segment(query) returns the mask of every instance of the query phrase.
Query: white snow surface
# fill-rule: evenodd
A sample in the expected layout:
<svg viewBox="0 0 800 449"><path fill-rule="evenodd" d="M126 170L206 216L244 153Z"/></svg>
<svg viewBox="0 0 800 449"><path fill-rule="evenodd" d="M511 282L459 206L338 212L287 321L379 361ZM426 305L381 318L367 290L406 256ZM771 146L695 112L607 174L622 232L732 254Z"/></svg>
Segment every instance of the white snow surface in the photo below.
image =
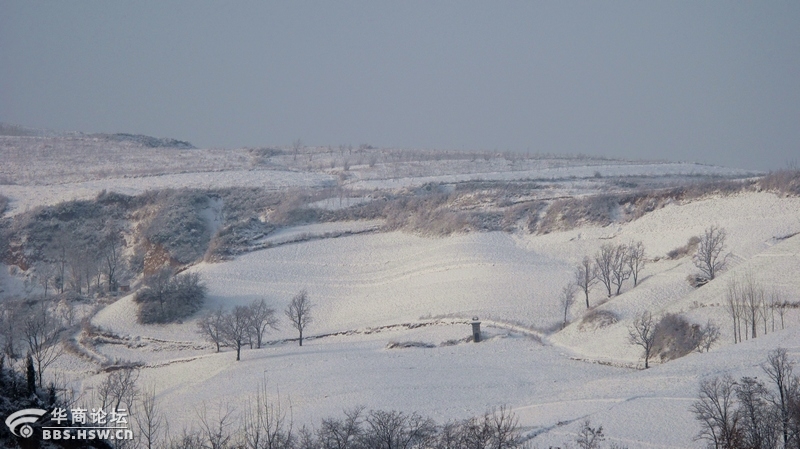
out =
<svg viewBox="0 0 800 449"><path fill-rule="evenodd" d="M793 360L800 360L800 312L792 310L786 315L786 328L735 345L723 303L728 281L750 275L788 301L800 301L800 200L768 193L746 193L667 205L633 222L538 235L477 232L433 239L399 232L379 233L380 221L316 224L282 229L257 244L270 247L220 263L202 263L189 269L200 272L210 291L203 310L181 323L157 326L138 325L132 296L124 297L98 311L91 323L112 335L88 351L105 363L142 362L140 385L153 387L174 432L197 423L197 409L230 405L239 416L262 383L274 400L290 406L295 424L319 425L320 420L361 404L370 409L415 411L441 422L469 417L508 404L535 448L573 444L578 425L586 419L604 427L608 440L633 448L682 448L703 446L693 439L700 428L689 411L700 380L717 375L764 376L759 365L771 349L784 346ZM370 200L370 189L406 189L433 183L530 180L547 184L542 196L592 194L605 178L747 176L746 171L688 163L620 161L475 153L469 154L383 150L363 151L304 148L300 154L244 149L163 150L81 136L59 138L0 137L0 193L12 200L6 216L71 199L91 199L104 190L133 195L160 188L260 187L277 190L300 187L360 189L353 197L329 198L313 205L329 211ZM601 285L592 288L590 306L613 313L619 321L601 329L580 325L586 309L582 295L568 313L570 324L560 331L563 313L556 298L578 262L607 243L618 244L642 240L648 260L636 289L627 283L618 297L606 298ZM711 319L722 329L721 343L710 352L693 354L643 370L640 350L627 342L629 324L644 309L656 315L678 312L700 325ZM283 320L262 349L244 349L239 363L230 347L219 353L195 331L198 318L208 311L248 304L263 297ZM665 255L713 224L727 229L728 267L714 280L697 290L689 286L686 277L697 272L689 256L670 261ZM63 374L91 402L93 389L103 378L96 363L69 353L50 368ZM315 306L302 348L283 315L287 303L304 288ZM8 295L25 293L24 272L3 266L0 279ZM220 224L221 204L212 201L203 215L212 231ZM472 316L481 319L484 342L467 343ZM387 349L390 343L414 343L421 347Z"/></svg>
<svg viewBox="0 0 800 449"><path fill-rule="evenodd" d="M92 322L136 344L98 346L106 357L145 362L142 380L154 383L174 428L192 424L194 408L227 402L241 411L262 381L275 400L290 401L295 422L318 426L320 419L354 406L419 412L440 422L472 416L506 403L512 408L533 444L543 447L571 442L581 420L602 424L610 440L631 447L682 448L702 445L692 439L700 428L689 411L700 379L724 373L755 376L770 349L784 346L795 361L800 357L800 319L794 311L787 318L787 328L733 346L727 317L721 306L728 279L749 272L764 284L780 290L787 300L796 301L800 295L800 279L791 275L800 269L800 235L784 238L800 231L800 198L782 198L769 193L748 193L667 206L630 223L577 229L540 236L497 233L460 234L445 238L428 238L400 233L371 234L287 244L246 254L228 262L195 266L209 285L210 295L204 310L234 307L263 297L280 313L294 294L305 288L314 304L314 321L302 348L297 346L295 332L285 323L267 336L271 343L260 349L244 349L239 363L229 348L218 354L195 331L196 317L181 324L154 326L137 325L131 296L122 299L100 311ZM572 267L585 255L591 255L604 243L626 243L632 240L643 241L649 261L636 288L626 285L621 295L606 301L599 285L591 292L590 304L617 314L619 322L601 329L582 329L578 322L586 309L581 296L570 312L571 325L557 333L544 335L548 329L556 329L563 316L556 299L561 287L570 280ZM640 351L627 343L627 328L635 315L645 309L654 313L681 312L700 324L711 318L723 329L720 345L708 353L694 354L641 371ZM689 257L671 261L664 256L713 223L728 231L729 267L716 279L698 290L689 286L685 276L696 271ZM481 343L441 344L470 335L469 318L480 316L487 339ZM430 348L385 349L388 342L420 342L436 345ZM87 372L83 387L97 383L101 377Z"/></svg>

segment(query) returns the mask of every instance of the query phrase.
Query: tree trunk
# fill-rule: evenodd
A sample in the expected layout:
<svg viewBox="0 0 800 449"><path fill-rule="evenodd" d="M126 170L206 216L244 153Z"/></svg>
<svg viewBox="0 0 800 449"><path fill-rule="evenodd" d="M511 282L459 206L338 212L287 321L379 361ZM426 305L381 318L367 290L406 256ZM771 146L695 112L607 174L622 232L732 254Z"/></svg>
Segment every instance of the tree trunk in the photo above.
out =
<svg viewBox="0 0 800 449"><path fill-rule="evenodd" d="M42 375L41 359L37 359L37 364L38 368L37 375L39 387L41 389L43 388Z"/></svg>

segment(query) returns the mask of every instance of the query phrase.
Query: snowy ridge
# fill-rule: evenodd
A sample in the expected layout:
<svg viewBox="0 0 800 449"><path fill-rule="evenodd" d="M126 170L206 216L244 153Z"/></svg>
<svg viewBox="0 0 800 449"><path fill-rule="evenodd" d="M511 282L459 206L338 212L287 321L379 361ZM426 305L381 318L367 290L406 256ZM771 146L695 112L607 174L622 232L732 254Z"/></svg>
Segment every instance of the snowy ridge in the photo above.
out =
<svg viewBox="0 0 800 449"><path fill-rule="evenodd" d="M398 233L383 233L295 243L243 255L230 262L192 267L205 276L212 292L205 308L230 307L264 297L280 312L297 289L307 287L319 318L302 350L292 342L296 336L287 325L269 335L270 344L259 350L244 350L242 362L233 363L229 350L216 355L207 351L172 353L177 366L163 353L153 360L147 352L108 347L101 350L148 363L142 374L157 382L164 402L184 406L224 398L235 403L250 393L246 386L262 380L291 399L295 420L311 424L351 406L418 411L441 421L482 413L486 408L509 403L534 444L544 446L568 442L584 417L603 425L610 440L633 447L693 447L698 427L688 409L695 396L698 379L717 374L756 375L769 348L785 346L793 357L800 356L800 315L790 310L786 328L734 346L724 310L719 305L728 278L750 270L764 282L781 288L796 301L800 280L782 275L800 268L800 236L783 238L800 230L800 198L780 198L770 193L748 193L668 206L627 224L578 229L539 236L480 233L433 239ZM559 323L557 292L569 279L572 265L607 242L628 242L631 238L644 241L649 261L638 287L625 286L622 295L606 300L598 287L591 292L590 303L618 315L620 321L608 327L581 331L582 297L570 312L571 324L564 330L550 335L539 330ZM721 345L708 353L691 355L642 371L639 349L627 343L627 328L634 316L644 309L654 313L681 312L695 322L716 321L722 329ZM664 255L701 231L711 222L729 230L728 250L737 257L718 279L695 291L684 278L695 270L689 257L671 261ZM192 322L154 327L135 324L131 299L127 297L99 312L92 323L120 334L178 341L199 341ZM462 340L469 335L469 318L478 315L489 338L480 344L463 343L442 346L441 342ZM419 342L424 348L386 349L388 342Z"/></svg>

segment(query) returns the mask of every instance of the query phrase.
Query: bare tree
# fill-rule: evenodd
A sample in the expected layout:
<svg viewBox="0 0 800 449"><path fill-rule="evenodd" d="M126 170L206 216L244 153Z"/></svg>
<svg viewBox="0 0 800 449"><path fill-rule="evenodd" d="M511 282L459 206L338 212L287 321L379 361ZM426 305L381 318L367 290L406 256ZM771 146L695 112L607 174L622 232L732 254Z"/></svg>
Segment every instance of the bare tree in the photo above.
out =
<svg viewBox="0 0 800 449"><path fill-rule="evenodd" d="M757 326L762 303L764 299L764 288L753 278L752 273L747 273L743 284L740 290L740 294L741 302L746 313L747 320L750 325L750 329L752 338L757 338Z"/></svg>
<svg viewBox="0 0 800 449"><path fill-rule="evenodd" d="M298 139L294 140L292 144L293 152L293 160L297 160L298 155L303 146L302 140L298 138Z"/></svg>
<svg viewBox="0 0 800 449"><path fill-rule="evenodd" d="M269 400L265 384L261 384L254 401L249 400L242 421L242 432L246 449L281 449L293 447L294 439L292 418L280 401L280 397L274 402Z"/></svg>
<svg viewBox="0 0 800 449"><path fill-rule="evenodd" d="M359 441L362 435L361 423L364 407L357 407L352 409L344 411L345 418L340 420L331 418L323 419L318 434L319 443L325 449L352 449L358 447Z"/></svg>
<svg viewBox="0 0 800 449"><path fill-rule="evenodd" d="M506 406L501 406L500 408L484 414L483 420L485 426L489 428L490 440L490 447L500 449L509 449L519 447L522 441L518 429L518 419L514 413Z"/></svg>
<svg viewBox="0 0 800 449"><path fill-rule="evenodd" d="M80 295L82 292L83 268L87 258L85 252L74 243L69 248L67 254L69 282L71 288Z"/></svg>
<svg viewBox="0 0 800 449"><path fill-rule="evenodd" d="M628 247L624 245L619 245L614 248L613 254L611 283L616 286L616 290L615 294L619 296L624 281L630 278L631 274L628 264Z"/></svg>
<svg viewBox="0 0 800 449"><path fill-rule="evenodd" d="M36 280L39 284L44 290L44 298L47 298L48 289L55 275L55 267L51 264L45 261L41 261L34 264L35 268L35 276Z"/></svg>
<svg viewBox="0 0 800 449"><path fill-rule="evenodd" d="M80 259L80 264L82 272L83 281L85 282L87 295L91 295L91 283L96 274L100 272L99 267L99 253L96 248L87 248Z"/></svg>
<svg viewBox="0 0 800 449"><path fill-rule="evenodd" d="M236 306L232 311L224 316L223 334L226 342L236 348L236 361L240 361L240 354L242 346L249 338L251 329L250 314L249 308L245 306Z"/></svg>
<svg viewBox="0 0 800 449"><path fill-rule="evenodd" d="M54 314L64 327L68 328L73 326L76 320L75 313L75 308L67 299L62 297L58 302L53 309Z"/></svg>
<svg viewBox="0 0 800 449"><path fill-rule="evenodd" d="M720 334L720 329L715 323L710 320L708 320L706 325L700 328L699 332L697 349L698 353L703 351L708 352L713 345L718 341Z"/></svg>
<svg viewBox="0 0 800 449"><path fill-rule="evenodd" d="M736 448L738 441L738 432L737 427L738 419L734 402L735 382L733 378L728 376L721 378L706 379L701 382L699 391L698 400L693 403L690 409L701 425L701 430L695 439L709 441L714 448Z"/></svg>
<svg viewBox="0 0 800 449"><path fill-rule="evenodd" d="M313 321L311 314L311 310L313 306L308 297L307 291L304 289L294 296L290 303L285 310L285 314L289 319L292 325L299 333L299 346L302 346L304 329Z"/></svg>
<svg viewBox="0 0 800 449"><path fill-rule="evenodd" d="M167 425L168 444L163 447L173 449L187 449L206 448L204 439L199 431L193 429L191 430L183 429L182 433L175 437L169 436L168 427Z"/></svg>
<svg viewBox="0 0 800 449"><path fill-rule="evenodd" d="M747 273L743 282L739 282L734 276L728 283L726 294L726 310L731 318L733 326L734 343L740 342L744 339L756 338L759 321L763 322L765 334L767 332L768 310L772 305L767 303L765 289L759 282L754 279L751 273ZM744 337L741 336L744 330Z"/></svg>
<svg viewBox="0 0 800 449"><path fill-rule="evenodd" d="M100 251L102 258L102 271L105 275L108 283L108 291L115 292L118 287L118 272L122 262L122 255L125 245L125 241L119 229L116 225L112 224L101 242Z"/></svg>
<svg viewBox="0 0 800 449"><path fill-rule="evenodd" d="M140 394L134 412L130 415L135 416L137 427L139 430L139 439L144 448L151 449L158 447L157 442L161 441L166 427L164 416L159 407L154 387L150 387Z"/></svg>
<svg viewBox="0 0 800 449"><path fill-rule="evenodd" d="M713 280L718 272L725 266L727 256L722 256L722 253L725 248L726 232L724 228L720 228L716 226L709 226L701 237L696 253L693 258L694 263L709 280Z"/></svg>
<svg viewBox="0 0 800 449"><path fill-rule="evenodd" d="M612 280L614 263L615 247L610 244L604 244L594 258L596 268L595 273L597 278L606 288L608 297L612 297Z"/></svg>
<svg viewBox="0 0 800 449"><path fill-rule="evenodd" d="M448 422L440 427L436 443L432 446L441 449L457 449L461 447L463 442L462 427L459 422Z"/></svg>
<svg viewBox="0 0 800 449"><path fill-rule="evenodd" d="M98 388L98 395L101 402L101 408L105 409L110 406L113 410L121 410L123 403L129 411L139 394L139 390L137 386L137 381L140 373L138 368L132 367L126 367L121 369L117 369L108 374L107 376Z"/></svg>
<svg viewBox="0 0 800 449"><path fill-rule="evenodd" d="M221 345L225 343L225 314L221 307L213 312L209 312L200 319L197 324L198 332L208 340L216 345L216 352L220 352Z"/></svg>
<svg viewBox="0 0 800 449"><path fill-rule="evenodd" d="M564 320L562 325L562 329L566 327L567 323L569 309L571 308L575 301L575 294L577 290L577 286L573 283L569 283L564 287L562 289L561 294L559 298L561 307L564 311Z"/></svg>
<svg viewBox="0 0 800 449"><path fill-rule="evenodd" d="M206 404L203 402L201 406L195 410L199 423L202 439L205 440L205 444L196 447L215 449L224 449L230 447L233 437L229 429L232 424L234 410L229 404L218 403L215 416L209 416Z"/></svg>
<svg viewBox="0 0 800 449"><path fill-rule="evenodd" d="M63 354L63 348L61 344L62 325L52 312L44 300L30 310L23 324L23 331L28 347L29 352L36 362L39 388L43 388L43 376L44 370Z"/></svg>
<svg viewBox="0 0 800 449"><path fill-rule="evenodd" d="M747 309L746 305L743 300L742 302L741 295L737 304L739 310L739 314L743 322L744 323L740 323L739 330L739 341L742 342L742 329L744 329L744 336L745 340L749 340L750 336L749 329L750 331L750 323L749 314L747 313Z"/></svg>
<svg viewBox="0 0 800 449"><path fill-rule="evenodd" d="M158 304L158 313L162 316L166 316L165 306L169 299L170 286L173 274L172 268L164 267L145 279L145 283L146 289L137 293L137 299L143 296L147 296L150 301Z"/></svg>
<svg viewBox="0 0 800 449"><path fill-rule="evenodd" d="M305 425L302 425L300 429L298 430L296 439L294 444L296 449L320 449L315 438L313 430Z"/></svg>
<svg viewBox="0 0 800 449"><path fill-rule="evenodd" d="M592 260L588 256L583 258L582 262L576 267L574 274L574 281L576 286L584 292L587 310L590 307L589 302L589 292L592 286L597 283L596 270L592 264Z"/></svg>
<svg viewBox="0 0 800 449"><path fill-rule="evenodd" d="M763 323L763 327L764 335L768 334L768 324L770 316L770 311L772 310L765 295L763 290L761 296L761 301L759 305L759 315ZM774 330L774 316L772 316L773 332Z"/></svg>
<svg viewBox="0 0 800 449"><path fill-rule="evenodd" d="M734 341L735 344L741 341L737 334L737 330L740 333L741 308L739 306L739 286L735 277L734 277L728 282L726 294L726 310L732 320Z"/></svg>
<svg viewBox="0 0 800 449"><path fill-rule="evenodd" d="M638 280L640 271L645 267L645 249L642 241L632 242L627 246L627 263L628 269L634 282L634 287L638 286Z"/></svg>
<svg viewBox="0 0 800 449"><path fill-rule="evenodd" d="M275 314L275 310L267 305L264 299L253 301L249 307L251 315L251 333L256 339L256 347L261 348L263 337L268 328L277 329L278 325L278 320Z"/></svg>
<svg viewBox="0 0 800 449"><path fill-rule="evenodd" d="M379 411L371 411L365 420L368 426L368 430L365 436L365 442L367 447L375 449L388 449L401 448L424 447L435 433L435 425L432 420L424 418L416 413L409 414L393 411L389 412L377 410Z"/></svg>
<svg viewBox="0 0 800 449"><path fill-rule="evenodd" d="M586 420L581 424L576 441L577 444L580 449L600 449L602 443L605 439L605 437L602 426L595 427L591 427L590 420Z"/></svg>
<svg viewBox="0 0 800 449"><path fill-rule="evenodd" d="M780 428L783 440L784 446L788 444L789 439L790 421L790 401L793 379L795 382L793 374L793 364L788 358L787 351L783 348L779 348L770 352L767 358L767 362L761 365L762 368L777 390L778 394L773 400L775 406L778 412L780 423Z"/></svg>
<svg viewBox="0 0 800 449"><path fill-rule="evenodd" d="M743 443L741 447L765 449L778 447L777 440L778 430L767 400L769 394L763 383L752 377L743 377L736 383L735 390L739 406L737 410L741 439Z"/></svg>
<svg viewBox="0 0 800 449"><path fill-rule="evenodd" d="M629 343L640 346L644 350L645 369L649 368L649 361L655 340L655 323L651 313L646 310L636 317L629 329Z"/></svg>
<svg viewBox="0 0 800 449"><path fill-rule="evenodd" d="M49 250L55 263L55 269L54 286L58 291L59 293L63 293L66 283L68 260L68 254L71 243L71 237L67 232L62 230L55 234L53 238L52 245Z"/></svg>
<svg viewBox="0 0 800 449"><path fill-rule="evenodd" d="M3 339L3 353L10 359L16 359L18 355L16 351L18 344L17 338L21 333L22 323L21 322L24 315L21 303L14 301L7 300L0 303L0 335Z"/></svg>
<svg viewBox="0 0 800 449"><path fill-rule="evenodd" d="M776 312L779 308L780 302L779 295L776 290L772 289L769 296L769 301L767 305L769 309L770 313L771 321L771 328L774 333L776 330L776 323L775 316Z"/></svg>
<svg viewBox="0 0 800 449"><path fill-rule="evenodd" d="M779 316L781 324L781 330L785 329L785 325L786 303L782 299L779 293L775 292L773 300Z"/></svg>
<svg viewBox="0 0 800 449"><path fill-rule="evenodd" d="M207 289L198 272L185 272L172 277L170 269L166 268L161 270L146 280L147 288L139 289L133 299L138 305L137 317L140 323L145 324L174 322L180 319L188 317L200 309L205 298Z"/></svg>

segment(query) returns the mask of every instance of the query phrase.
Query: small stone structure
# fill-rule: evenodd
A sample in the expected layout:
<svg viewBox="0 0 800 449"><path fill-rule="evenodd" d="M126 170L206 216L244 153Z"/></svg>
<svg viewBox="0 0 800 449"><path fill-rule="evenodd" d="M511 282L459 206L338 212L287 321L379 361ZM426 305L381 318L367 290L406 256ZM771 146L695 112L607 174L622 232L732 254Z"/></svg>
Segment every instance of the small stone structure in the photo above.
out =
<svg viewBox="0 0 800 449"><path fill-rule="evenodd" d="M473 318L471 324L472 328L473 340L475 343L480 342L481 336L480 326L481 322L479 320L477 316Z"/></svg>

